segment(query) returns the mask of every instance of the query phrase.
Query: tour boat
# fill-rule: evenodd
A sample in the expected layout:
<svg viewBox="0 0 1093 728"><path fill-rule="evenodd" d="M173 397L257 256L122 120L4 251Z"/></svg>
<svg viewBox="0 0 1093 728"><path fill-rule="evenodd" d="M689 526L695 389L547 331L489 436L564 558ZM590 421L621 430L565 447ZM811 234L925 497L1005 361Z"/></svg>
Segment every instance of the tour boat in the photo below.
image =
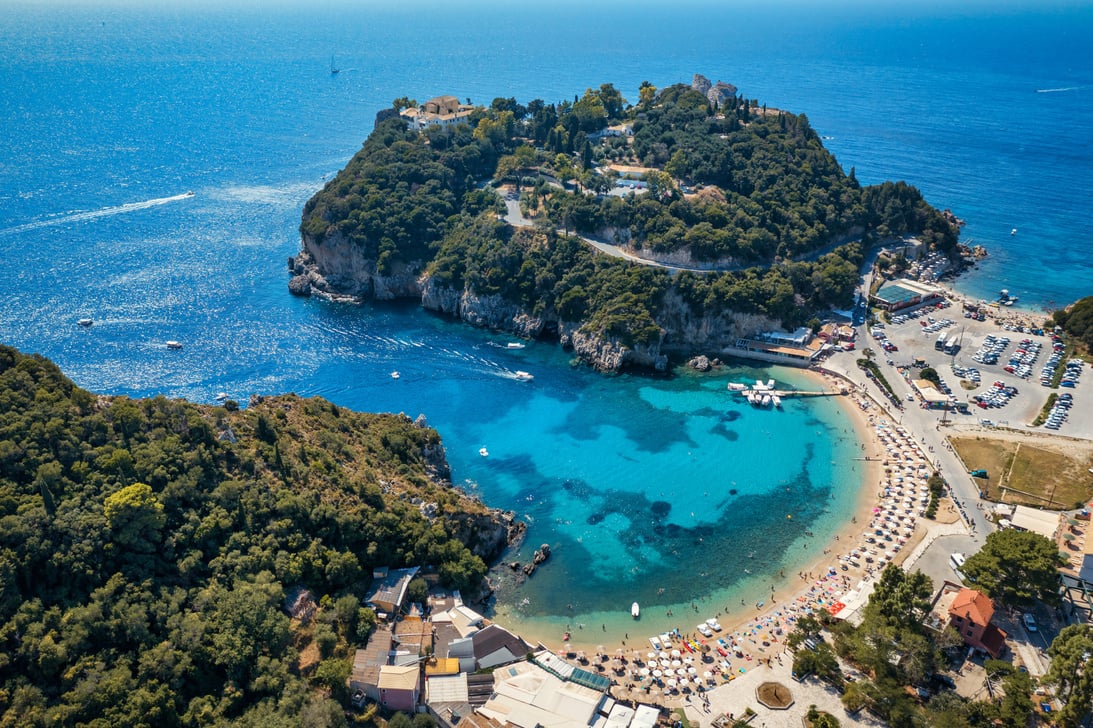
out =
<svg viewBox="0 0 1093 728"><path fill-rule="evenodd" d="M396 380L400 378L400 373L396 370L397 371L392 371L390 374L391 378Z"/></svg>
<svg viewBox="0 0 1093 728"><path fill-rule="evenodd" d="M742 383L730 382L728 385L728 390L736 392L740 392L746 389L748 386Z"/></svg>
<svg viewBox="0 0 1093 728"><path fill-rule="evenodd" d="M506 344L506 349L521 349L525 348L525 344L518 342L510 342Z"/></svg>
<svg viewBox="0 0 1093 728"><path fill-rule="evenodd" d="M77 321L79 326L84 327L89 327L93 325L93 319L89 318L82 318Z"/></svg>
<svg viewBox="0 0 1093 728"><path fill-rule="evenodd" d="M631 615L634 619L638 619L640 615L640 610L639 603L635 601L631 607Z"/></svg>
<svg viewBox="0 0 1093 728"><path fill-rule="evenodd" d="M763 394L761 401L761 405L764 407L771 405L771 399L770 395Z"/></svg>
<svg viewBox="0 0 1093 728"><path fill-rule="evenodd" d="M520 381L531 381L534 377L529 373L525 371L518 370L514 372L514 378Z"/></svg>
<svg viewBox="0 0 1093 728"><path fill-rule="evenodd" d="M487 449L488 448L482 447L479 451L480 456L484 457L488 457L489 453Z"/></svg>
<svg viewBox="0 0 1093 728"><path fill-rule="evenodd" d="M183 348L183 344L177 341L173 340L166 341L166 348L175 350L179 350Z"/></svg>
<svg viewBox="0 0 1093 728"><path fill-rule="evenodd" d="M780 396L776 395L771 395L771 399L775 408L782 408L782 400Z"/></svg>

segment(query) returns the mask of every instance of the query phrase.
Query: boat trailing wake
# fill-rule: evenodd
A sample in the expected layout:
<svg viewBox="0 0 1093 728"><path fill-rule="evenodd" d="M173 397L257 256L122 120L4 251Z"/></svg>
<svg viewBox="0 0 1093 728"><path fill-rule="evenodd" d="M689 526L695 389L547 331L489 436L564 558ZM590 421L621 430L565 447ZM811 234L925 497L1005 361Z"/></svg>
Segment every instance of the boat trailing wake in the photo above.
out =
<svg viewBox="0 0 1093 728"><path fill-rule="evenodd" d="M1044 89L1037 89L1035 93L1056 93L1080 90L1084 87L1078 86L1073 86L1071 87L1050 88Z"/></svg>
<svg viewBox="0 0 1093 728"><path fill-rule="evenodd" d="M88 221L150 208L191 198L195 195L191 191L182 194L113 206L89 211L78 211L57 214L40 220L0 230L0 235L14 234L43 228L71 223Z"/></svg>

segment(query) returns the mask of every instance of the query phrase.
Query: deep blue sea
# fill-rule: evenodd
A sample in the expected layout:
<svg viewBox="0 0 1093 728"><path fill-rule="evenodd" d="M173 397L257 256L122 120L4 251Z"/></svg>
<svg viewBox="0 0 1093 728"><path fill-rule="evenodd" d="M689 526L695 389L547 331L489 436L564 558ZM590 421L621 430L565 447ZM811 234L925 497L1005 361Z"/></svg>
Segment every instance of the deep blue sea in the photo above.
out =
<svg viewBox="0 0 1093 728"><path fill-rule="evenodd" d="M841 525L860 488L847 421L831 401L794 402L782 413L743 409L724 393L726 380L773 376L792 383L794 372L741 369L663 379L594 375L548 343L503 350L504 339L400 305L342 306L288 296L285 262L297 249L301 205L360 148L379 110L403 94L421 100L448 93L486 104L497 96L557 101L610 81L633 101L643 79L662 87L701 72L771 106L805 113L842 164L865 183L904 178L967 221L964 237L987 246L992 256L958 287L983 297L1004 286L1032 306L1061 304L1093 292L1093 143L1093 8L1084 3L655 3L638 1L463 4L181 2L153 7L124 1L5 3L0 7L0 238L6 294L0 300L0 342L52 357L79 385L105 393L178 396L208 403L221 390L242 401L252 392L320 395L353 409L423 413L444 437L456 481L491 504L516 510L532 524L522 558L542 542L554 546L555 560L523 586L502 582L497 612L535 632L582 620L624 629L631 600L646 604L652 632L659 606L754 601L778 570L799 564ZM517 368L534 373L533 383L511 379ZM183 351L165 350L168 338L184 342ZM84 315L96 319L90 330L74 325Z"/></svg>

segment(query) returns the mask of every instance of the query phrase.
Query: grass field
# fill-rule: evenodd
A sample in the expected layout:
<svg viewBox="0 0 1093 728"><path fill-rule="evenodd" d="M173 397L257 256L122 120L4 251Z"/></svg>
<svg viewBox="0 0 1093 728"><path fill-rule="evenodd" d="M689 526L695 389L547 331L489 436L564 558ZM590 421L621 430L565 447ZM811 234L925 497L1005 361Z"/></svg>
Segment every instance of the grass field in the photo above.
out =
<svg viewBox="0 0 1093 728"><path fill-rule="evenodd" d="M951 437L951 443L969 470L986 469L989 477L976 480L988 500L1059 509L1078 508L1093 497L1093 477L1088 470L1093 464L1093 447L1060 443L1048 445L982 436Z"/></svg>

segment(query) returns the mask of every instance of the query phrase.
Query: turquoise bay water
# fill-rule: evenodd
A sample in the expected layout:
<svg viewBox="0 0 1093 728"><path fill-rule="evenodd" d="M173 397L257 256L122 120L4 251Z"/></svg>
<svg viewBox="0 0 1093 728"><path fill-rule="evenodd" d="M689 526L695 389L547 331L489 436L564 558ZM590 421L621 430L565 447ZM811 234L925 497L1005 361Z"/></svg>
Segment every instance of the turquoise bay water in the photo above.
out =
<svg viewBox="0 0 1093 728"><path fill-rule="evenodd" d="M834 7L716 3L571 3L411 7L350 3L251 7L194 3L156 6L118 0L101 4L45 2L0 6L0 243L8 286L0 302L0 341L53 358L78 384L96 391L142 396L160 394L208 402L221 390L243 400L251 392L320 395L353 409L423 413L444 436L456 481L492 505L516 510L532 523L520 560L545 541L557 557L524 585L500 571L497 610L536 631L582 622L624 630L632 600L647 606L641 629L674 625L662 612L686 613L692 599L712 608L757 600L778 570L810 559L845 518L859 486L848 425L831 401L793 402L781 413L743 409L723 390L728 377L793 379L792 371L733 370L709 376L605 378L570 364L568 355L543 342L515 352L490 345L502 339L402 305L338 306L288 297L284 261L298 250L299 213L306 199L360 147L378 110L404 94L422 100L445 92L487 103L494 97L562 99L609 81L633 101L642 79L663 87L701 72L774 106L806 113L839 161L866 182L905 178L968 221L965 235L989 246L994 254L962 287L979 296L1004 286L1033 304L1072 300L1093 290L1088 200L1093 192L1093 59L1093 9L1080 5L928 5L891 9L857 2ZM533 383L511 379L518 368L536 374ZM87 331L74 326L85 315L97 320ZM168 338L184 342L183 351L166 351ZM343 71L329 74L332 53Z"/></svg>

